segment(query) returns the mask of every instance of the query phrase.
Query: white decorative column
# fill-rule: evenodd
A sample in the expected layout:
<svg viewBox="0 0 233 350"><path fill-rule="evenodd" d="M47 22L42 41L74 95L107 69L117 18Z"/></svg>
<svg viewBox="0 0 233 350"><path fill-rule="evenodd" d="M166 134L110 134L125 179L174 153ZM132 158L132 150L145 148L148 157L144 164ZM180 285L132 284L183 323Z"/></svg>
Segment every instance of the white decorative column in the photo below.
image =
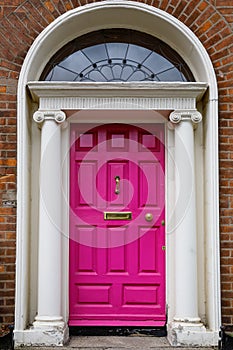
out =
<svg viewBox="0 0 233 350"><path fill-rule="evenodd" d="M35 338L34 343L41 345L62 345L67 341L68 333L68 329L61 315L61 292L62 288L61 283L62 266L61 251L61 196L62 192L61 183L61 124L65 121L66 117L65 113L61 111L36 111L33 116L34 121L41 124L41 147L40 170L40 193L39 216L39 239L38 280L38 313L33 324Z"/></svg>
<svg viewBox="0 0 233 350"><path fill-rule="evenodd" d="M175 178L176 185L175 226L173 232L175 236L175 269L176 273L175 278L175 316L172 323L168 326L168 337L171 344L175 346L203 344L202 334L206 331L198 315L198 292L197 269L197 248L196 215L196 197L195 174L194 134L194 126L201 122L202 116L197 110L185 110L183 111L175 111L170 114L170 121L175 124L175 154L176 180Z"/></svg>

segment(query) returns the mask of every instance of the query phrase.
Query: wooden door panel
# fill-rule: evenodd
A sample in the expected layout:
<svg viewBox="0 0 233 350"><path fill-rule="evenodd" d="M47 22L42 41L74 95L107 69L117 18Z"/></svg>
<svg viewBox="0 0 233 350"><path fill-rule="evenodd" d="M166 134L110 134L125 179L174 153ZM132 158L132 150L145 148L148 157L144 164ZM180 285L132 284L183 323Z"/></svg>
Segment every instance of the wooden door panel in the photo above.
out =
<svg viewBox="0 0 233 350"><path fill-rule="evenodd" d="M70 191L70 203L71 207L70 226L70 325L131 325L143 326L164 325L165 321L165 255L162 249L165 241L164 228L161 223L164 218L164 166L163 125L151 126L153 134L141 128L125 125L116 124L97 127L87 131L87 125L76 125L71 128L70 175L71 180ZM115 212L128 211L132 212L132 220L104 220L104 212ZM147 222L144 217L149 211L153 216L152 222ZM116 193L116 176L120 177L119 193Z"/></svg>

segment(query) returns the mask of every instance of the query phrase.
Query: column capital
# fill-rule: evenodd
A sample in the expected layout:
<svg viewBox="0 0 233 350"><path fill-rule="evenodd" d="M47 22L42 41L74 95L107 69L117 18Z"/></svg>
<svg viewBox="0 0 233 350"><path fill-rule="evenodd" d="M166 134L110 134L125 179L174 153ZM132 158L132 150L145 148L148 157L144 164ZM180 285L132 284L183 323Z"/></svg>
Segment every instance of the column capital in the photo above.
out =
<svg viewBox="0 0 233 350"><path fill-rule="evenodd" d="M52 120L59 124L63 123L66 119L66 115L63 111L59 110L50 110L52 111L44 110L37 110L33 115L33 119L35 122L40 124L47 120Z"/></svg>
<svg viewBox="0 0 233 350"><path fill-rule="evenodd" d="M172 112L171 113L169 117L170 121L175 124L177 124L181 122L182 121L190 121L194 124L197 124L201 122L202 120L202 114L195 109L191 110L176 110Z"/></svg>

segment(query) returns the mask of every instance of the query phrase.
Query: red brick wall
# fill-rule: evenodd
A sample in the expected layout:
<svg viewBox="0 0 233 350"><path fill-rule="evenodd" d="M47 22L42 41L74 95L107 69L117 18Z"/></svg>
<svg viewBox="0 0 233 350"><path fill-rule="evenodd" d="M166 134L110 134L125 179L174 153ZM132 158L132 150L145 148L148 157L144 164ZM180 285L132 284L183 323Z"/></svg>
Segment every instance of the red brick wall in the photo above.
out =
<svg viewBox="0 0 233 350"><path fill-rule="evenodd" d="M16 177L16 91L17 81L22 63L29 48L37 36L47 25L64 12L92 1L84 0L0 0L0 323L12 323L14 319L13 315L14 307L14 286L15 246L15 209L2 207L2 197L7 195L11 191L15 189ZM220 141L220 220L221 242L221 268L222 290L222 323L227 324L233 324L233 166L233 37L232 33L233 25L233 0L149 0L144 2L168 12L186 24L198 37L208 52L213 63L218 81L220 102L219 107L219 113L220 125L219 129Z"/></svg>

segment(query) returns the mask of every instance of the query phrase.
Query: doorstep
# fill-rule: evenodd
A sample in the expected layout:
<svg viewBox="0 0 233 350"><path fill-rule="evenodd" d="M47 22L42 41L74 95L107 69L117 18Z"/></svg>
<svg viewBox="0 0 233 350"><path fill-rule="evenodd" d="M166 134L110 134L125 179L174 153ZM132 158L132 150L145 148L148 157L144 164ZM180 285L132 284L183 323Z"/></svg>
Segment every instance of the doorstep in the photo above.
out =
<svg viewBox="0 0 233 350"><path fill-rule="evenodd" d="M66 346L62 347L53 348L49 347L20 347L19 350L49 350L53 349L70 350L74 349L81 350L125 350L123 349L132 350L153 350L164 349L168 350L170 349L177 350L175 349L188 350L192 349L199 350L210 350L217 349L217 347L199 348L175 347L171 347L166 338L166 337L140 336L126 336L128 337L120 336L72 336L69 342Z"/></svg>

